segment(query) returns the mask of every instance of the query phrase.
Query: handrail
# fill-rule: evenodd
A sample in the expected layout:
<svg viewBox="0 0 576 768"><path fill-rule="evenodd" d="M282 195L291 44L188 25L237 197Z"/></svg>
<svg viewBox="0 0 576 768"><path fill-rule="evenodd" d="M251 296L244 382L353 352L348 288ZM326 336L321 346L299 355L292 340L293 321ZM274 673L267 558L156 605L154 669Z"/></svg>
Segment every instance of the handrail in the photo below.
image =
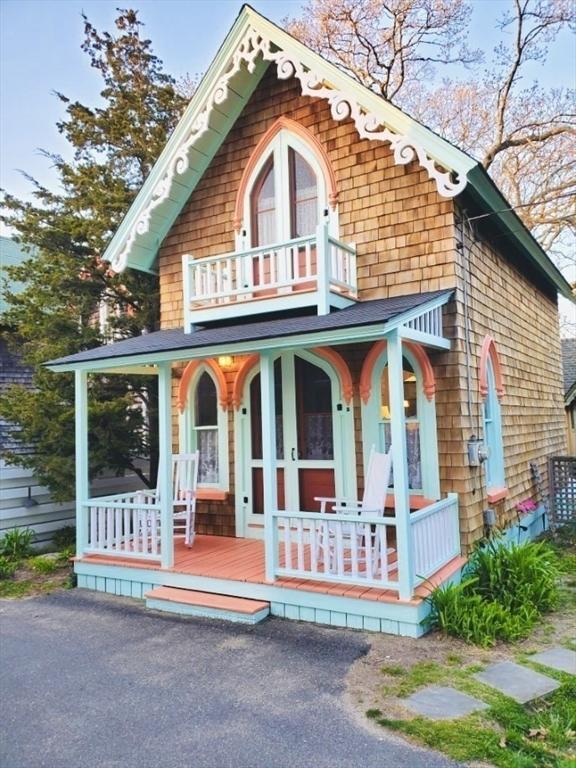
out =
<svg viewBox="0 0 576 768"><path fill-rule="evenodd" d="M190 254L184 254L183 258L188 260L188 264L203 265L207 265L215 263L221 260L234 259L249 256L253 256L275 250L312 243L317 239L315 234L263 246L259 246L241 251L234 251L210 257L204 257L196 259ZM348 247L341 244L337 241L333 240L334 244L339 246L348 251ZM356 253L353 249L350 253Z"/></svg>

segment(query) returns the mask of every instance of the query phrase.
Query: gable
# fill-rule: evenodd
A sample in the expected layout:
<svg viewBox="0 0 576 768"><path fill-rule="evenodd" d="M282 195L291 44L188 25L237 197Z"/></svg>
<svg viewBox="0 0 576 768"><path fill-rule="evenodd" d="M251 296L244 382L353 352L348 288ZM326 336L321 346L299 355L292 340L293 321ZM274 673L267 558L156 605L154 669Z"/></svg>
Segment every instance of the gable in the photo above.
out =
<svg viewBox="0 0 576 768"><path fill-rule="evenodd" d="M566 296L572 298L570 286L523 224L518 231L518 216L501 208L509 208L483 168L472 158L339 70L250 8L244 6L174 132L104 254L114 270L121 272L127 267L154 272L158 248L242 111L266 70L271 66L279 80L296 78L302 95L328 103L333 121L352 120L359 137L388 145L397 165L418 164L435 184L439 195L448 198L455 198L469 185L482 205L497 213L500 222L517 247L535 264L542 275Z"/></svg>
<svg viewBox="0 0 576 768"><path fill-rule="evenodd" d="M357 83L251 9L245 6L201 83L177 127L104 255L117 272L129 267L152 272L160 243L235 122L268 67L274 67L278 79L297 78L303 95L328 102L333 120L352 119L360 137L390 144L396 163L404 165L416 160L435 183L441 196L454 197L466 187L466 175L476 164L474 160L410 118L388 102Z"/></svg>

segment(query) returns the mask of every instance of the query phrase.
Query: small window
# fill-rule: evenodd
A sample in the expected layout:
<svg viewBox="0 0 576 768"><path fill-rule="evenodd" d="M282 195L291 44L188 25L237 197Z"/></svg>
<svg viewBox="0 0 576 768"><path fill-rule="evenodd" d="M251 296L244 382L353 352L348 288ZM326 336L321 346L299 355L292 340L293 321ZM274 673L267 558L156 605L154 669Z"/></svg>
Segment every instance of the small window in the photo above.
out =
<svg viewBox="0 0 576 768"><path fill-rule="evenodd" d="M410 490L421 491L423 487L421 450L420 441L420 423L418 411L417 378L411 363L404 356L403 361L404 395L404 409L406 429L406 441L408 461L408 477ZM379 433L380 450L388 452L391 442L391 419L388 374L387 365L382 372L380 391L380 410ZM391 479L391 488L393 485L393 479Z"/></svg>
<svg viewBox="0 0 576 768"><path fill-rule="evenodd" d="M200 453L199 474L199 483L210 484L219 484L218 407L216 385L208 373L204 371L198 381L195 394L194 421L195 440L196 446Z"/></svg>
<svg viewBox="0 0 576 768"><path fill-rule="evenodd" d="M501 418L501 411L496 386L496 380L492 361L489 356L486 361L486 376L487 392L483 407L484 440L487 451L488 457L485 463L486 483L488 489L497 489L505 487L503 448Z"/></svg>

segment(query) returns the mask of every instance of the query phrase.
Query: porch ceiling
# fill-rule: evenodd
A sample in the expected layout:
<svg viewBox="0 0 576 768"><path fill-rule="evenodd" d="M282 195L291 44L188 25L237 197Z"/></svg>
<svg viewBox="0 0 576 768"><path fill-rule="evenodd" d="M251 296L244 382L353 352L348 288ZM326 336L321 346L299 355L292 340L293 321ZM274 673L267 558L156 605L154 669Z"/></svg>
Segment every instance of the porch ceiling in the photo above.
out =
<svg viewBox="0 0 576 768"><path fill-rule="evenodd" d="M262 320L258 322L229 324L225 326L204 328L188 334L181 329L163 330L113 343L47 362L46 366L55 371L88 370L112 370L120 365L137 366L222 354L237 354L281 348L315 346L322 344L335 344L382 338L393 329L403 326L406 337L436 348L449 348L449 341L440 336L411 329L408 324L448 302L454 290L444 290L400 297L365 301L326 315L312 315Z"/></svg>

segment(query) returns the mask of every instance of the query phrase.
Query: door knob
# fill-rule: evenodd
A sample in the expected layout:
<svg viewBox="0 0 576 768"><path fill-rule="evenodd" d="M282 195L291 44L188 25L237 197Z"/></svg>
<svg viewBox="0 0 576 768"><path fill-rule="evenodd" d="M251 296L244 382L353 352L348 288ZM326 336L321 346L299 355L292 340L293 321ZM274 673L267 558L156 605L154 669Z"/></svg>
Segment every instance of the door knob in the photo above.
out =
<svg viewBox="0 0 576 768"><path fill-rule="evenodd" d="M292 448L291 451L291 455L292 461L295 461L296 459L295 452L295 448Z"/></svg>

